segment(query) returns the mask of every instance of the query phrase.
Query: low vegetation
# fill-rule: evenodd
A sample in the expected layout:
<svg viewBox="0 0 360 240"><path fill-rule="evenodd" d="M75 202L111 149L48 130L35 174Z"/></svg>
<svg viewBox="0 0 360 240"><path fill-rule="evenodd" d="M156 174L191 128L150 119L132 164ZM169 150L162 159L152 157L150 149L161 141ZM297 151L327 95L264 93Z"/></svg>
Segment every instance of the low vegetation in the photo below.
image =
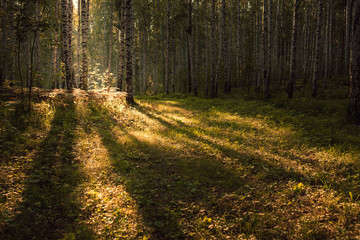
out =
<svg viewBox="0 0 360 240"><path fill-rule="evenodd" d="M359 163L360 127L345 123L347 101L345 90L321 92L320 100L300 95L289 102L284 95L265 101L256 97L238 92L212 100L192 97L179 94L167 96L137 97L137 106L127 106L121 94L77 91L70 93L60 91L49 93L44 97L35 98L31 115L24 115L21 111L18 94L9 91L0 93L0 195L0 238L7 239L356 239L360 230L360 174Z"/></svg>

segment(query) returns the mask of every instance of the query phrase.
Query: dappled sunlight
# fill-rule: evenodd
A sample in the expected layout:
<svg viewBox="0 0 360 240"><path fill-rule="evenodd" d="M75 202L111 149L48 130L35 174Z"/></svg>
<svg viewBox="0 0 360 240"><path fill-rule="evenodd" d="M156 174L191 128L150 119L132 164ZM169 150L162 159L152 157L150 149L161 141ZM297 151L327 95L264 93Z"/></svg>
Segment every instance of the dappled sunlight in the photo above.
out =
<svg viewBox="0 0 360 240"><path fill-rule="evenodd" d="M31 168L34 161L45 165L50 164L52 170L40 170L30 176L30 184L22 185L25 190L37 186L38 177L46 176L66 190L61 193L67 199L64 206L55 204L55 209L66 209L65 214L59 214L52 209L53 219L70 228L56 233L66 238L93 239L210 239L214 236L219 239L245 239L256 235L258 230L265 236L276 238L290 234L302 236L309 231L327 231L335 234L341 226L351 226L360 211L358 201L360 194L353 186L357 186L360 178L352 168L358 168L355 152L341 152L339 146L321 147L304 142L305 134L295 125L278 124L270 117L257 114L246 114L245 110L233 112L202 104L207 108L194 109L182 101L141 100L138 106L127 106L121 94L108 98L108 93L99 94L80 92L60 96L56 104L34 106L43 131L26 130L20 140L27 136L37 139L41 152L35 148L16 157L17 166L7 165L0 170L11 177L1 177L13 191L6 193L7 201L0 206L16 216L16 212L22 201L23 190L13 187L29 175L21 168ZM52 192L39 194L47 198L54 198L58 194ZM39 201L35 200L31 207L37 210ZM67 214L74 220L74 225L66 218ZM53 156L54 162L49 163L45 160ZM57 179L64 175L64 182ZM52 154L45 150L54 149Z"/></svg>
<svg viewBox="0 0 360 240"><path fill-rule="evenodd" d="M103 144L103 140L99 132L94 129L87 128L93 123L87 121L90 117L90 111L87 101L79 101L77 108L77 112L81 117L80 121L83 127L77 129L76 156L80 163L81 169L85 173L86 180L79 186L77 190L82 196L78 200L82 210L81 223L91 228L93 232L97 235L99 239L134 238L142 231L142 216L138 213L136 201L127 193L126 188L120 181L120 177L113 170L113 164L107 148Z"/></svg>

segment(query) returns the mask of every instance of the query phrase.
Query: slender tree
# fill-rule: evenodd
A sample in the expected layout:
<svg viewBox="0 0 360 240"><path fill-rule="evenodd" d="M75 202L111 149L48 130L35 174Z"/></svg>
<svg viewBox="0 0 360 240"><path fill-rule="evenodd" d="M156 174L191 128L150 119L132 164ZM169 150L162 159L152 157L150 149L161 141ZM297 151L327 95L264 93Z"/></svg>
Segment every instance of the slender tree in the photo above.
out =
<svg viewBox="0 0 360 240"><path fill-rule="evenodd" d="M268 50L268 46L269 48L268 41L268 0L263 0L263 8L262 29L262 45L263 69L263 78L264 94L265 98L271 97L270 96L270 87L269 76L268 69L269 71Z"/></svg>
<svg viewBox="0 0 360 240"><path fill-rule="evenodd" d="M126 95L126 102L129 104L135 104L134 97L133 88L133 84L132 80L133 76L133 58L132 54L133 42L133 13L132 0L126 0L126 19L125 24L126 28L125 39L126 63L126 77L125 81Z"/></svg>
<svg viewBox="0 0 360 240"><path fill-rule="evenodd" d="M216 76L216 49L215 45L216 43L215 36L216 32L215 34L216 13L216 0L212 0L211 11L212 18L211 19L211 95L210 93L211 98L213 98L217 97L218 86Z"/></svg>
<svg viewBox="0 0 360 240"><path fill-rule="evenodd" d="M110 14L110 18L109 31L108 35L109 39L108 58L108 72L107 79L108 91L110 91L111 81L111 74L112 56L112 50L113 32L113 0L111 0L110 3L110 9L109 7Z"/></svg>
<svg viewBox="0 0 360 240"><path fill-rule="evenodd" d="M54 1L55 5L55 20L56 22L55 27L53 31L53 41L52 45L53 57L53 73L52 88L58 88L59 86L58 75L59 77L58 70L58 27L59 9L59 1L57 0Z"/></svg>
<svg viewBox="0 0 360 240"><path fill-rule="evenodd" d="M346 0L346 6L345 15L346 13L345 20L345 26L346 30L345 31L345 50L344 48L345 54L345 59L344 63L345 67L344 78L344 84L348 84L349 72L350 68L349 70L350 54L350 49L351 31L351 27L352 17L351 4L352 0Z"/></svg>
<svg viewBox="0 0 360 240"><path fill-rule="evenodd" d="M89 23L89 4L90 0L81 0L81 31L82 39L81 43L82 51L82 57L81 78L80 82L82 83L82 89L87 90L88 90L88 66L87 45L87 39Z"/></svg>
<svg viewBox="0 0 360 240"><path fill-rule="evenodd" d="M332 4L332 0L328 0L327 2L326 17L326 25L324 53L324 78L324 87L326 90L329 74L329 63L331 60L331 49L330 51L331 45L331 14Z"/></svg>
<svg viewBox="0 0 360 240"><path fill-rule="evenodd" d="M291 44L291 49L290 68L290 77L288 87L288 96L290 99L294 96L293 95L295 88L295 81L296 61L296 51L297 31L298 12L299 6L299 0L294 0L293 20L293 26Z"/></svg>
<svg viewBox="0 0 360 240"><path fill-rule="evenodd" d="M272 0L268 0L268 9L267 16L268 20L267 25L268 23L267 36L267 46L268 44L267 53L267 74L266 79L264 83L264 92L265 98L269 98L270 96L270 89L272 70L272 47L273 49L272 40L273 36L272 27L272 4Z"/></svg>
<svg viewBox="0 0 360 240"><path fill-rule="evenodd" d="M69 70L68 65L68 42L69 44L68 38L69 34L68 33L68 9L67 11L68 5L68 1L66 0L61 0L62 28L62 55L61 59L62 77L62 88L64 89L66 86L67 77L71 74L68 73Z"/></svg>
<svg viewBox="0 0 360 240"><path fill-rule="evenodd" d="M321 34L321 28L322 8L322 0L317 0L317 8L316 12L317 20L316 29L316 33L314 59L314 65L312 83L312 97L316 97L317 95L317 84L319 77L319 59L320 55L321 39L320 40Z"/></svg>
<svg viewBox="0 0 360 240"><path fill-rule="evenodd" d="M192 27L193 29L192 22L192 0L188 0L188 25L186 30L187 34L187 38L188 62L188 81L189 93L196 89L196 93L195 90L194 92L195 97L197 94L197 86L195 86L195 80L193 72L193 34Z"/></svg>
<svg viewBox="0 0 360 240"><path fill-rule="evenodd" d="M67 86L68 90L72 90L75 86L74 76L74 72L73 59L72 54L73 56L72 49L72 32L73 28L72 24L73 20L73 2L72 0L68 0L68 5L67 12L68 10L67 17L68 23L67 27L68 27L67 33L68 35L67 39L68 43L67 66L68 69L66 73L67 73L67 77L66 75L67 81Z"/></svg>
<svg viewBox="0 0 360 240"><path fill-rule="evenodd" d="M351 61L351 66L350 89L351 87L350 96L350 102L348 110L348 117L349 121L354 123L360 125L360 0L354 0L353 6L352 19L352 38Z"/></svg>
<svg viewBox="0 0 360 240"><path fill-rule="evenodd" d="M165 63L166 61L165 72L166 70L165 77L165 93L168 94L169 94L170 76L170 38L170 0L167 0L166 15L166 54L166 58Z"/></svg>
<svg viewBox="0 0 360 240"><path fill-rule="evenodd" d="M236 3L236 83L235 81L236 87L238 87L240 86L240 81L241 63L241 2L239 1L237 2Z"/></svg>
<svg viewBox="0 0 360 240"><path fill-rule="evenodd" d="M125 56L125 14L126 6L124 0L118 0L119 23L120 29L120 46L119 61L118 72L117 87L120 92L122 89L123 82L124 78L124 74Z"/></svg>
<svg viewBox="0 0 360 240"><path fill-rule="evenodd" d="M78 87L80 87L80 89L82 84L80 83L81 75L81 0L78 0L78 18L77 35L77 70L76 68L77 74L77 78L76 80Z"/></svg>

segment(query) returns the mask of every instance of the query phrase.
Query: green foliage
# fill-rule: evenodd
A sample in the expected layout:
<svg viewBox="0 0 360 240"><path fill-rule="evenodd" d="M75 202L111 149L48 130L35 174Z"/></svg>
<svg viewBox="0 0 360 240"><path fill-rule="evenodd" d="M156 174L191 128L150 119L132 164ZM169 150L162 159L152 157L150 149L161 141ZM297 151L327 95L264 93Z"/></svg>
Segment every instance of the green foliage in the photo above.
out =
<svg viewBox="0 0 360 240"><path fill-rule="evenodd" d="M1 116L1 157L7 160L0 165L1 196L0 201L0 237L18 239L23 237L69 239L286 239L345 239L357 236L360 209L359 196L359 129L355 126L345 124L341 113L346 111L340 100L329 99L317 100L299 97L289 103L279 104L284 100L282 96L266 101L249 96L245 99L240 94L222 95L217 99L205 99L179 94L138 97L138 106L126 106L120 94L96 92L88 94L80 92L58 94L57 97L34 102L32 121L21 119L21 109L7 101L0 104Z"/></svg>

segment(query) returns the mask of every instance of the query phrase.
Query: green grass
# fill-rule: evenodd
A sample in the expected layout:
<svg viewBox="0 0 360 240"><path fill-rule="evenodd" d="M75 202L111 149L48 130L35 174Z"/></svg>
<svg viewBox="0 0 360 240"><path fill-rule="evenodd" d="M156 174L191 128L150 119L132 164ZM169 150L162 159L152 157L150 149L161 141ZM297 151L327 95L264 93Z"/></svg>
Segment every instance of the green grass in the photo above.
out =
<svg viewBox="0 0 360 240"><path fill-rule="evenodd" d="M20 114L4 101L0 105L5 114L0 119L4 125L0 143L8 149L2 156L6 161L2 162L1 171L15 181L8 181L2 186L1 215L1 236L22 239L27 235L35 238L62 239L348 239L355 238L360 230L360 183L359 163L360 127L346 123L345 118L347 103L345 90L329 90L321 92L318 99L307 98L306 94L298 93L294 99L288 100L284 94L265 101L255 95L246 95L240 91L214 99L196 98L180 94L137 97L138 106L125 106L122 99L100 100L94 97L71 96L38 103L32 122L19 118ZM24 151L15 151L20 145ZM16 190L18 194L7 196ZM15 168L21 161L22 167Z"/></svg>

